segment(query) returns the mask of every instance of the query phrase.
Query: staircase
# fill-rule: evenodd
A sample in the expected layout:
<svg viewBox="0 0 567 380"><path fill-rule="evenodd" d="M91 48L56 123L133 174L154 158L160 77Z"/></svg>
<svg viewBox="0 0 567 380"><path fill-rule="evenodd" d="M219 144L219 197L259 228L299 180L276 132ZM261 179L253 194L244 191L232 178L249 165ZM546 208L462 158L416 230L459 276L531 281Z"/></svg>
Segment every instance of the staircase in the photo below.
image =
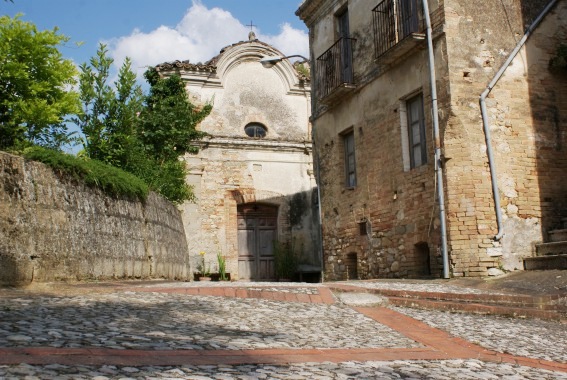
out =
<svg viewBox="0 0 567 380"><path fill-rule="evenodd" d="M529 270L559 269L563 270L567 269L567 218L563 218L561 228L554 230L548 232L550 242L544 243L536 244L536 257L524 258L524 269Z"/></svg>

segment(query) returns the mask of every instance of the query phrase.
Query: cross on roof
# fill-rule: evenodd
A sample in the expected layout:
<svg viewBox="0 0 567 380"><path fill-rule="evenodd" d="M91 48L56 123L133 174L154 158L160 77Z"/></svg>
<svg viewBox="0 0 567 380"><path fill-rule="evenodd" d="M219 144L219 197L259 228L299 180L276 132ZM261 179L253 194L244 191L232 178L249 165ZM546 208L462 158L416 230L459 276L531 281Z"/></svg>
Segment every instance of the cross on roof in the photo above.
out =
<svg viewBox="0 0 567 380"><path fill-rule="evenodd" d="M252 21L251 21L249 25L245 25L251 28L249 29L252 31L253 31L253 27L255 27L257 26L253 24Z"/></svg>

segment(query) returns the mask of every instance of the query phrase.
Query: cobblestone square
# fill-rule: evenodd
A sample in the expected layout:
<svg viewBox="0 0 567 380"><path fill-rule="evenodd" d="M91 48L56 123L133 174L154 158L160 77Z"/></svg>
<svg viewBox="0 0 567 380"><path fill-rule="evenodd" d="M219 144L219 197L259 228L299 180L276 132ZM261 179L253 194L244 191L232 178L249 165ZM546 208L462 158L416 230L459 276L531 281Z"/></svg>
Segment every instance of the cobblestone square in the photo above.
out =
<svg viewBox="0 0 567 380"><path fill-rule="evenodd" d="M68 292L45 292L5 289L0 292L0 379L279 379L567 379L567 337L564 324L560 322L453 313L389 306L363 305L369 297L359 296L360 303L345 304L341 299L356 299L355 293L348 298L336 297L323 285L248 284L244 283L221 284L175 283L141 286L120 283L113 287L94 286L70 287ZM234 297L203 295L222 291Z"/></svg>

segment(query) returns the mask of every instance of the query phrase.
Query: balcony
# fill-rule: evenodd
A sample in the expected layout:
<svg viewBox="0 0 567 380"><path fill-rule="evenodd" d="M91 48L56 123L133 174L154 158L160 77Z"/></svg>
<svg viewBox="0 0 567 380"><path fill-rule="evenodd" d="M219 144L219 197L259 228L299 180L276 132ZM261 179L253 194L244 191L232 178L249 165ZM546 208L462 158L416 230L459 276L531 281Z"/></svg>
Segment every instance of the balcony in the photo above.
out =
<svg viewBox="0 0 567 380"><path fill-rule="evenodd" d="M422 0L382 0L373 10L374 37L375 45L375 58L381 63L390 64L401 58L420 44L425 38L425 26L422 8Z"/></svg>
<svg viewBox="0 0 567 380"><path fill-rule="evenodd" d="M337 42L326 51L316 60L315 83L317 91L317 98L323 103L328 104L332 103L345 93L351 91L355 88L353 68L353 46L355 39L349 38L340 38Z"/></svg>

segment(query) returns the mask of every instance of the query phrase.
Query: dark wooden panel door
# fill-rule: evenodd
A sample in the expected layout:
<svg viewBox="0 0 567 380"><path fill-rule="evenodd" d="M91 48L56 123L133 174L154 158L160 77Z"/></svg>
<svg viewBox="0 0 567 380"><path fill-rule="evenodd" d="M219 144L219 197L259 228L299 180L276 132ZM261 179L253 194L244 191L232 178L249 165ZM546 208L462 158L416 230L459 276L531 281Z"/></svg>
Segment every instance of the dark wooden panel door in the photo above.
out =
<svg viewBox="0 0 567 380"><path fill-rule="evenodd" d="M271 280L275 278L274 269L273 243L276 238L277 218L277 207L273 206L256 204L247 204L238 206L238 222L239 278L251 280Z"/></svg>

